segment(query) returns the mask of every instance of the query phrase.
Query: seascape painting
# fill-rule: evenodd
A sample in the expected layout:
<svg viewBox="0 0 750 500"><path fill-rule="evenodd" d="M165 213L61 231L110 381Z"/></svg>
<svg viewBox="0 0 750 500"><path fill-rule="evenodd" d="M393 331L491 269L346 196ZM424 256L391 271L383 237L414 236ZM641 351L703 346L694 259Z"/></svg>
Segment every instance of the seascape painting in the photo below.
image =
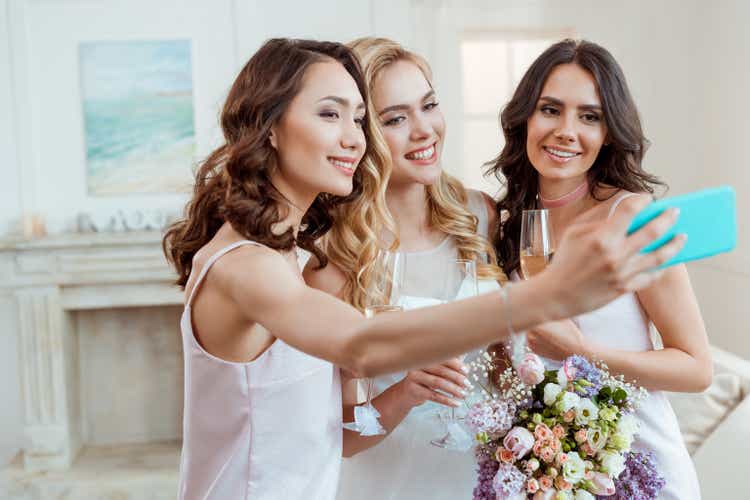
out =
<svg viewBox="0 0 750 500"><path fill-rule="evenodd" d="M195 152L195 144L190 40L176 41L101 42L81 43L79 49L85 134L87 190L90 196L110 196L149 193L176 193L189 191L191 181L191 170Z"/></svg>

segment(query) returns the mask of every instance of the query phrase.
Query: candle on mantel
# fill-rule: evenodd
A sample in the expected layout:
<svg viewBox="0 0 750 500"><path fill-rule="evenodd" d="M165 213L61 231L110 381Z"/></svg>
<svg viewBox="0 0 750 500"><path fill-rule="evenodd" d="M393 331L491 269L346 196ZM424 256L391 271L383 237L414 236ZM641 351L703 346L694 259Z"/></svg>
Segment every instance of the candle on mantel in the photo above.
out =
<svg viewBox="0 0 750 500"><path fill-rule="evenodd" d="M47 235L44 218L39 214L25 214L22 219L23 225L23 234L25 238L33 239L43 237Z"/></svg>

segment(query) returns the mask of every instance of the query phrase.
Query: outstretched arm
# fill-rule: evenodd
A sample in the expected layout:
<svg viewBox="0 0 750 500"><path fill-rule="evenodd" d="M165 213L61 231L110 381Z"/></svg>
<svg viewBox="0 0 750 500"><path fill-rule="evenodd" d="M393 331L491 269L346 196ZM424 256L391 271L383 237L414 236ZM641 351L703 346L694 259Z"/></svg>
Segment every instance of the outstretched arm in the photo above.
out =
<svg viewBox="0 0 750 500"><path fill-rule="evenodd" d="M640 206L631 205L605 223L590 223L573 226L565 233L552 264L536 277L512 287L508 297L508 304L504 304L499 291L447 304L390 315L380 315L367 320L356 309L325 293L306 286L284 262L279 253L263 248L239 248L235 257L243 259L231 268L236 270L223 288L249 320L261 324L278 338L298 349L364 375L369 376L422 366L427 366L506 338L509 324L518 332L547 321L569 317L599 307L625 292L640 289L654 281L657 274L645 272L670 258L682 247L683 239L677 238L657 251L649 254L638 254L640 250L674 223L674 214L664 214L633 235L626 236L627 227Z"/></svg>

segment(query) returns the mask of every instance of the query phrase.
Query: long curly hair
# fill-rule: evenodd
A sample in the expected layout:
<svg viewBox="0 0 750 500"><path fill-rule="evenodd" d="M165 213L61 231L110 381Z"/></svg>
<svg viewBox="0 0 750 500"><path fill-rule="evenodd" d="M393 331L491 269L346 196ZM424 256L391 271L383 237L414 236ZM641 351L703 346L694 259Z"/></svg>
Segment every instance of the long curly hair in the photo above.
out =
<svg viewBox="0 0 750 500"><path fill-rule="evenodd" d="M477 234L478 218L467 209L468 198L466 190L460 181L442 171L439 181L427 187L428 204L431 224L445 234L454 238L458 253L458 258L477 261L477 272L480 277L503 281L507 278L497 265L494 249L488 240ZM404 48L398 43L386 38L364 37L347 44L357 56L363 68L370 95L381 72L390 65L398 61L407 61L416 65L424 75L428 82L432 87L432 74L428 63L420 56ZM356 274L355 270L361 268L359 284L346 298L355 305L362 304L368 271L368 267L351 267L351 263L344 262L339 265L343 271L351 277ZM385 145L380 123L374 120L376 132L372 135L374 140ZM389 173L392 168L392 160L386 146L387 153L385 160ZM368 102L368 113L375 118L377 114L371 102ZM368 262L361 258L360 264ZM329 241L335 236L331 233ZM487 263L483 262L487 255Z"/></svg>
<svg viewBox="0 0 750 500"><path fill-rule="evenodd" d="M290 250L296 245L314 254L322 267L328 263L325 254L315 242L334 226L334 212L344 205L361 209L365 220L373 219L372 209L364 199L374 198L381 181L378 170L373 167L378 155L369 145L354 175L352 192L344 197L320 193L304 215L296 239L291 227L280 235L273 232L273 226L288 216L289 203L271 182L271 174L277 166L277 154L269 140L271 128L282 118L293 98L300 92L305 72L313 63L334 60L341 63L354 80L363 98L367 101L367 88L359 63L350 49L340 43L279 38L266 41L242 69L231 87L220 117L224 141L197 169L192 197L186 205L184 216L167 229L162 242L164 253L178 272L177 284L184 287L192 270L194 254L210 240L226 221L244 237L281 251ZM372 133L371 119L366 117L364 130L367 141ZM362 231L362 221L353 221L354 231Z"/></svg>
<svg viewBox="0 0 750 500"><path fill-rule="evenodd" d="M589 41L566 39L549 47L533 62L522 78L511 99L501 112L500 118L505 144L500 154L486 165L486 175L493 175L506 187L506 195L496 203L497 212L503 215L500 219L494 242L498 257L505 273L509 274L520 266L519 245L522 210L535 207L539 187L538 174L530 162L526 151L527 123L534 112L547 78L554 68L562 64L575 63L590 73L595 80L602 104L604 120L608 128L608 143L603 146L594 163L587 173L590 195L597 200L597 189L608 186L634 192L654 194L654 186L667 186L655 176L644 171L641 166L648 144L643 132L637 108L628 88L622 69L610 53L602 47Z"/></svg>

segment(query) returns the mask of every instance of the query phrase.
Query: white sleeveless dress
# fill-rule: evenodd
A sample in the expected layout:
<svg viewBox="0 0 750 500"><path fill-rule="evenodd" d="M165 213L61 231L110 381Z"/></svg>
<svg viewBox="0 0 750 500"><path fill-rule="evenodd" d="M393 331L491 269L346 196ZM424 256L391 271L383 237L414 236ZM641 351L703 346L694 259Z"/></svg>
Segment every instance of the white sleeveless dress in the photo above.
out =
<svg viewBox="0 0 750 500"><path fill-rule="evenodd" d="M442 449L431 445L430 441L445 435L445 427L438 416L440 412L448 411L446 407L428 402L413 409L407 417L378 445L343 461L337 500L447 500L470 499L476 480L475 462L472 451L460 452ZM457 258L457 250L452 238L448 238L431 250L407 253L406 284L404 288L408 295L430 296L430 276L438 276L441 262ZM470 211L478 217L478 234L488 237L488 217L486 204L480 192L469 190L468 204ZM405 377L405 372L375 378L375 394L379 394ZM499 285L493 280L479 280L479 294L498 289ZM467 410L458 407L457 416ZM459 299L469 295L459 291ZM467 355L468 360L475 353Z"/></svg>
<svg viewBox="0 0 750 500"><path fill-rule="evenodd" d="M193 333L191 306L206 274L219 257L240 246L257 243L249 241L239 241L222 249L212 256L201 271L185 307L181 322L184 357L184 394L183 436L178 499L186 500L334 500L341 462L342 440L341 386L338 367L297 350L278 339L254 361L243 363L225 361L210 354L201 347Z"/></svg>
<svg viewBox="0 0 750 500"><path fill-rule="evenodd" d="M640 433L636 436L633 447L636 451L653 452L659 469L667 484L660 494L660 500L697 500L701 498L699 485L696 472L679 429L677 418L664 392L660 391L649 391L649 395L637 412L637 416L641 421ZM651 323L635 293L629 293L594 311L578 316L574 320L585 337L613 349L637 352L655 349L650 332ZM626 192L617 198L610 209L609 216L613 214L620 202L633 194ZM560 361L544 360L548 368L555 369L560 366Z"/></svg>

